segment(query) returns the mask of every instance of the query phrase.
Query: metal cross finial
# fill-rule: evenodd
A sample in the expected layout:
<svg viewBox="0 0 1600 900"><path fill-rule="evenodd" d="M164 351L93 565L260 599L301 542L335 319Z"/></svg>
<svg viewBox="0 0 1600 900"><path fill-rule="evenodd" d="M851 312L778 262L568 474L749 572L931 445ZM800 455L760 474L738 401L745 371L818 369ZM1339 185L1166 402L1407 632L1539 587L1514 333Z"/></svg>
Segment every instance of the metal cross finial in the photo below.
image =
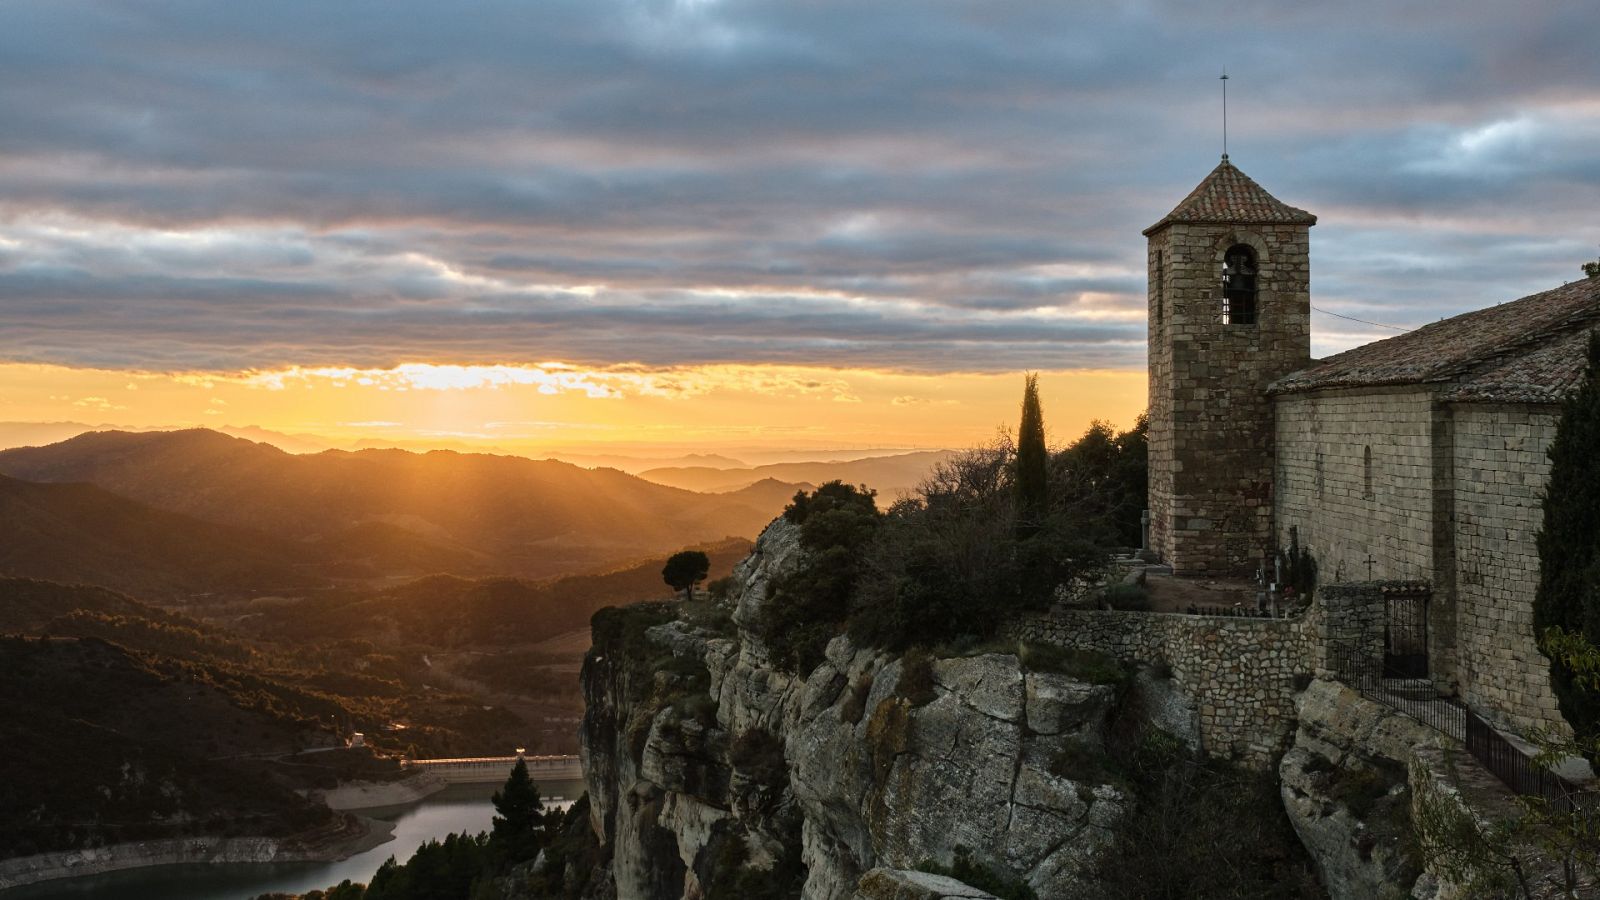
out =
<svg viewBox="0 0 1600 900"><path fill-rule="evenodd" d="M1224 65L1220 79L1222 82L1222 105L1223 115L1222 119L1223 131L1223 144L1222 161L1228 161L1229 157L1227 150L1227 100L1226 83L1229 78Z"/></svg>

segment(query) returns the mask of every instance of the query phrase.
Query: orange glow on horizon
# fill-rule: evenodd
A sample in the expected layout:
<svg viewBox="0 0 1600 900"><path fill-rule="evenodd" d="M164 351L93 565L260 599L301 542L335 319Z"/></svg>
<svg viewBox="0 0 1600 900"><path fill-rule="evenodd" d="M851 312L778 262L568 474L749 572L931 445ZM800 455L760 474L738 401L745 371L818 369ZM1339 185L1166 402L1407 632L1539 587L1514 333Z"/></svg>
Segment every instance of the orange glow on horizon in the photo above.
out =
<svg viewBox="0 0 1600 900"><path fill-rule="evenodd" d="M983 443L1003 427L1014 427L1022 388L1022 373L916 373L779 365L712 365L653 369L636 366L592 367L550 362L513 365L402 364L392 368L300 367L269 371L157 373L0 362L0 422L72 422L126 428L253 426L284 434L307 436L330 446L455 447L534 455L570 447L695 450L740 447L783 449L950 448ZM1126 427L1145 406L1146 373L1128 370L1065 370L1041 372L1041 390L1053 442L1066 442L1098 418Z"/></svg>

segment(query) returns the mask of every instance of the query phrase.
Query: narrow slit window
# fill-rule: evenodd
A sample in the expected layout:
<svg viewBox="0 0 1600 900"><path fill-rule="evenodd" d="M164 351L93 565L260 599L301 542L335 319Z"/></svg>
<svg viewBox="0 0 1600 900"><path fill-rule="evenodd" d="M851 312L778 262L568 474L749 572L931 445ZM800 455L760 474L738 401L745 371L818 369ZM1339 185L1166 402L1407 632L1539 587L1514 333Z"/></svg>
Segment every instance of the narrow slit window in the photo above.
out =
<svg viewBox="0 0 1600 900"><path fill-rule="evenodd" d="M1364 451L1364 498L1368 500L1373 499L1373 455L1371 447L1367 446Z"/></svg>
<svg viewBox="0 0 1600 900"><path fill-rule="evenodd" d="M1158 253L1156 262L1155 283L1156 322L1158 327L1164 323L1164 256Z"/></svg>
<svg viewBox="0 0 1600 900"><path fill-rule="evenodd" d="M1221 279L1222 295L1222 320L1225 325L1257 325L1257 295L1256 282L1258 271L1255 251L1247 244L1235 244L1225 253Z"/></svg>

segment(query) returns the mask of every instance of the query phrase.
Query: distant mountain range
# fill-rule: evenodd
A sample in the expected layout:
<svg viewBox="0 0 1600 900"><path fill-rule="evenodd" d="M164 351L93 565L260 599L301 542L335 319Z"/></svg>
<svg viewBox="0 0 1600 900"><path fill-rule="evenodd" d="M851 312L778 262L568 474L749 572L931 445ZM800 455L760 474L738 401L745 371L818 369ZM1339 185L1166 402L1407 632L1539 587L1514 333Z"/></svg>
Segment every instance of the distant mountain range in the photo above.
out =
<svg viewBox="0 0 1600 900"><path fill-rule="evenodd" d="M63 441L92 431L120 431L145 432L181 430L173 428L132 428L102 424L94 425L80 422L63 421L59 422L0 422L0 449L43 445ZM212 430L232 436L270 444L290 453L311 453L333 448L332 442L313 435L281 433L256 426L219 426Z"/></svg>
<svg viewBox="0 0 1600 900"><path fill-rule="evenodd" d="M953 456L955 451L938 450L913 452L845 461L780 463L744 468L722 468L706 466L664 467L649 469L639 473L640 477L656 483L698 492L716 493L741 490L764 479L791 484L798 483L820 484L835 480L865 485L877 490L885 505L900 495L911 491L926 477L935 465Z"/></svg>
<svg viewBox="0 0 1600 900"><path fill-rule="evenodd" d="M62 582L97 584L153 598L173 599L211 593L298 591L328 582L316 570L325 557L313 559L293 542L246 529L207 522L132 501L90 484L41 484L0 476L0 573Z"/></svg>
<svg viewBox="0 0 1600 900"><path fill-rule="evenodd" d="M308 565L346 564L350 577L425 571L541 577L586 570L730 536L751 538L780 511L793 489L767 484L709 496L648 481L611 469L590 470L555 461L441 451L419 454L399 450L335 451L295 456L268 445L200 429L174 432L91 432L52 445L0 451L0 474L35 482L85 482L155 509L227 526L208 537L192 523L151 519L151 529L169 535L139 553L190 553L164 547L171 542L196 544L195 561L278 562L286 545ZM91 526L100 517L81 508L103 505L136 541L138 513L90 490L53 492L52 506L43 493L8 484L13 504L34 503L29 529L55 529L31 542L35 546L67 544L69 522L90 546L103 540ZM228 529L265 533L276 541L263 541Z"/></svg>

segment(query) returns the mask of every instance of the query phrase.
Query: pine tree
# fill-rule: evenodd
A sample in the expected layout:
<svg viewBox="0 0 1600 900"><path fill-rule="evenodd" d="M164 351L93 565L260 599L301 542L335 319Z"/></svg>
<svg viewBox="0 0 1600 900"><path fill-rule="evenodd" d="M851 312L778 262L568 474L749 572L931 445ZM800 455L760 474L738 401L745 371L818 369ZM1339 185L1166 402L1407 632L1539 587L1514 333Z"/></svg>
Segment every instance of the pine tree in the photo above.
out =
<svg viewBox="0 0 1600 900"><path fill-rule="evenodd" d="M1048 497L1048 456L1041 405L1039 400L1036 374L1030 373L1026 377L1016 456L1016 474L1017 516L1019 535L1026 536L1036 532L1047 511Z"/></svg>
<svg viewBox="0 0 1600 900"><path fill-rule="evenodd" d="M1537 540L1541 566L1540 579L1534 605L1534 628L1544 652L1551 658L1552 682L1562 713L1580 740L1600 737L1600 691L1593 690L1592 680L1573 668L1574 656L1554 651L1564 635L1583 638L1589 646L1600 646L1600 331L1590 335L1587 374L1577 392L1567 401L1549 452L1552 467L1543 503L1544 521Z"/></svg>
<svg viewBox="0 0 1600 900"><path fill-rule="evenodd" d="M494 793L492 800L498 814L493 818L490 844L496 860L507 866L533 859L543 844L546 815L538 789L529 776L525 760L519 757L501 791Z"/></svg>
<svg viewBox="0 0 1600 900"><path fill-rule="evenodd" d="M662 571L663 581L676 590L684 590L686 599L692 601L694 586L705 579L709 573L710 562L707 554L702 551L688 550L676 553L668 559Z"/></svg>

